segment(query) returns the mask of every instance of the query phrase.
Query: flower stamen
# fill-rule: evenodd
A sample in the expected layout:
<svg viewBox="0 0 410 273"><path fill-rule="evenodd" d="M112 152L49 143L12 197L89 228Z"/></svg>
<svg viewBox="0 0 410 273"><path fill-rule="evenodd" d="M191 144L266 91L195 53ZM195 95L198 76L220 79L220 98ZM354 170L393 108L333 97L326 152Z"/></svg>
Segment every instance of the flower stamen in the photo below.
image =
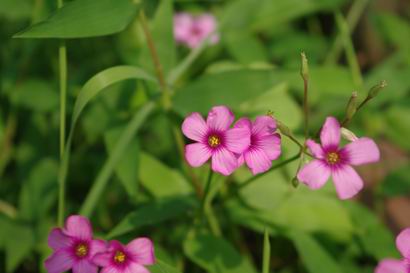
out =
<svg viewBox="0 0 410 273"><path fill-rule="evenodd" d="M208 144L213 148L215 148L221 144L221 141L219 137L215 135L211 135L208 139Z"/></svg>
<svg viewBox="0 0 410 273"><path fill-rule="evenodd" d="M329 152L331 153L328 153L326 157L326 161L330 164L333 165L339 162L340 161L340 157L338 153L334 152Z"/></svg>
<svg viewBox="0 0 410 273"><path fill-rule="evenodd" d="M81 258L85 257L88 253L88 246L86 244L82 243L81 243L77 245L75 249L75 253L77 257Z"/></svg>
<svg viewBox="0 0 410 273"><path fill-rule="evenodd" d="M116 251L114 258L114 261L117 263L121 264L125 262L126 258L126 256L124 252L120 251Z"/></svg>

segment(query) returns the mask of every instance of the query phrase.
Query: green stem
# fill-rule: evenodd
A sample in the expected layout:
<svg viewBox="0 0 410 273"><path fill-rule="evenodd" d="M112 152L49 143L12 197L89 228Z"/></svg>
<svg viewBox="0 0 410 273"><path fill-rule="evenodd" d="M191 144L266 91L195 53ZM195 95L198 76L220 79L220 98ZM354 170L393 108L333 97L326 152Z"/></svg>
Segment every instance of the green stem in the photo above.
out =
<svg viewBox="0 0 410 273"><path fill-rule="evenodd" d="M263 254L262 273L269 273L270 265L270 260L271 250L269 238L269 234L267 230L268 229L265 229L264 233L264 237Z"/></svg>
<svg viewBox="0 0 410 273"><path fill-rule="evenodd" d="M244 188L254 181L265 175L274 170L290 163L294 161L299 158L300 154L300 152L292 157L286 160L281 162L270 168L267 172L263 173L253 176L238 186L238 189Z"/></svg>
<svg viewBox="0 0 410 273"><path fill-rule="evenodd" d="M162 91L163 105L166 110L170 109L171 106L170 91L167 87L162 66L155 46L148 24L148 23L144 12L142 8L140 12L139 18L147 43L152 59L160 86Z"/></svg>
<svg viewBox="0 0 410 273"><path fill-rule="evenodd" d="M359 64L356 55L352 40L351 39L350 34L347 23L341 12L336 12L335 17L336 21L343 43L344 49L346 56L351 72L354 84L357 90L362 90L363 86L363 80Z"/></svg>
<svg viewBox="0 0 410 273"><path fill-rule="evenodd" d="M201 210L203 215L205 211L205 208L207 201L211 186L210 186L212 181L213 173L213 171L211 167L210 167L208 176L207 181L205 187L204 193L201 205Z"/></svg>
<svg viewBox="0 0 410 273"><path fill-rule="evenodd" d="M309 120L308 95L308 80L304 78L303 77L304 87L304 95L303 104L305 120L304 121L304 130L305 142L308 138L309 134Z"/></svg>
<svg viewBox="0 0 410 273"><path fill-rule="evenodd" d="M67 82L67 52L65 42L66 41L62 40L59 46L59 76L60 98L60 146L60 154L60 165L63 158L65 146L65 142L66 122L65 118L66 114L66 104ZM59 180L58 208L58 225L63 226L64 222L65 200L65 180ZM60 8L63 6L63 0L57 0L58 8Z"/></svg>

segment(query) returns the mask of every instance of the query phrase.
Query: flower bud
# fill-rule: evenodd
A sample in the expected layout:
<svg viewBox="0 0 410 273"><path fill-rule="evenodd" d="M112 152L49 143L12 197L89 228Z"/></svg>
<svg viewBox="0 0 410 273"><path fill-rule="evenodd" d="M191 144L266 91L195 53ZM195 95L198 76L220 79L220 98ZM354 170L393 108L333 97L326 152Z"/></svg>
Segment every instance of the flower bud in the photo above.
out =
<svg viewBox="0 0 410 273"><path fill-rule="evenodd" d="M347 140L352 142L358 140L357 136L351 131L343 127L341 129L341 134L343 138Z"/></svg>
<svg viewBox="0 0 410 273"><path fill-rule="evenodd" d="M291 181L294 188L297 188L300 183L301 182L297 179L296 175L292 180L293 181Z"/></svg>
<svg viewBox="0 0 410 273"><path fill-rule="evenodd" d="M382 81L378 84L374 86L369 90L368 94L368 98L372 98L376 97L381 90L382 89L387 86L387 82L384 80Z"/></svg>
<svg viewBox="0 0 410 273"><path fill-rule="evenodd" d="M357 92L353 92L347 105L346 112L346 118L349 120L353 117L356 112L357 108Z"/></svg>
<svg viewBox="0 0 410 273"><path fill-rule="evenodd" d="M300 72L302 77L304 80L308 80L309 75L308 62L308 61L304 52L302 52L301 55L301 68Z"/></svg>
<svg viewBox="0 0 410 273"><path fill-rule="evenodd" d="M289 137L293 137L293 135L290 129L285 125L282 122L278 121L277 122L277 127L282 134Z"/></svg>

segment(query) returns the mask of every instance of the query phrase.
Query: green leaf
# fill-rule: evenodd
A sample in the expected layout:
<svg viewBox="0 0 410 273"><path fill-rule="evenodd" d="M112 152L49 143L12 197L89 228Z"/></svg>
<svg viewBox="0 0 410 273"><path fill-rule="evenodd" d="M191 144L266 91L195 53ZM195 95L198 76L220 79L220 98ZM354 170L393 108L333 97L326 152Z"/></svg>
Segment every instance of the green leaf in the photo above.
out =
<svg viewBox="0 0 410 273"><path fill-rule="evenodd" d="M267 61L268 55L264 46L260 40L259 40L250 33L242 31L228 33L224 38L225 42L227 46L227 49L232 56L239 62L245 64L249 64L253 62Z"/></svg>
<svg viewBox="0 0 410 273"><path fill-rule="evenodd" d="M51 159L43 159L37 163L30 172L28 177L24 183L20 195L19 216L28 221L38 221L44 218L46 214L53 204L56 199L57 185L58 163Z"/></svg>
<svg viewBox="0 0 410 273"><path fill-rule="evenodd" d="M137 138L132 139L122 157L115 168L115 172L128 194L132 197L136 197L137 193L138 179L139 155L139 146ZM106 146L110 155L111 153L112 155L115 145L118 141L122 131L124 130L124 126L120 126L112 129L106 132L104 136Z"/></svg>
<svg viewBox="0 0 410 273"><path fill-rule="evenodd" d="M150 272L151 273L180 273L178 270L171 266L160 260L156 259L156 263L153 265L148 267Z"/></svg>
<svg viewBox="0 0 410 273"><path fill-rule="evenodd" d="M153 102L148 102L139 109L134 115L132 119L128 124L121 134L121 135L113 148L112 152L109 156L100 170L93 184L91 189L86 198L80 210L80 214L86 216L90 216L94 210L97 203L103 192L117 165L120 161L122 157L135 135L142 125L155 106Z"/></svg>
<svg viewBox="0 0 410 273"><path fill-rule="evenodd" d="M410 126L407 125L410 124L410 109L405 105L395 105L389 109L385 115L386 121L389 127L385 132L386 135L395 142L407 150L410 150L410 143L408 140L410 136Z"/></svg>
<svg viewBox="0 0 410 273"><path fill-rule="evenodd" d="M410 175L408 171L410 167L410 165L407 165L391 172L388 175L381 184L381 190L382 194L389 197L400 196L407 196L410 192Z"/></svg>
<svg viewBox="0 0 410 273"><path fill-rule="evenodd" d="M181 173L165 165L154 157L146 153L141 153L139 175L141 183L148 191L156 197L159 198L168 196L189 194L192 193L192 188L187 180L183 177Z"/></svg>
<svg viewBox="0 0 410 273"><path fill-rule="evenodd" d="M165 75L168 75L169 71L175 66L176 58L176 51L174 35L173 28L173 0L161 0L150 28L152 36L158 56L160 62ZM154 69L151 55L147 46L144 46L140 62L146 67L153 71ZM143 43L146 45L147 42Z"/></svg>
<svg viewBox="0 0 410 273"><path fill-rule="evenodd" d="M201 267L211 273L228 273L232 272L239 273L255 273L256 271L252 264L245 258L241 256L231 244L223 238L215 237L211 235L196 235L196 236L187 238L184 243L184 251L188 258Z"/></svg>
<svg viewBox="0 0 410 273"><path fill-rule="evenodd" d="M282 25L292 20L320 11L331 11L346 3L346 0L306 0L302 1L298 0L279 0L273 1L267 0L263 0L259 6L259 10L255 16L255 20L252 24L252 30L263 30Z"/></svg>
<svg viewBox="0 0 410 273"><path fill-rule="evenodd" d="M59 9L46 20L33 25L19 33L13 37L20 38L81 38L108 35L122 31L130 22L139 8L139 4L135 4L130 0L77 0L67 3L60 9Z"/></svg>
<svg viewBox="0 0 410 273"><path fill-rule="evenodd" d="M185 196L177 196L179 197L168 198L162 199L158 201L154 201L143 205L134 211L128 214L119 224L115 226L107 236L109 238L113 238L121 235L144 226L151 225L155 225L160 223L177 217L183 214L185 214L195 206L195 202L191 197Z"/></svg>
<svg viewBox="0 0 410 273"><path fill-rule="evenodd" d="M216 74L206 75L195 81L187 85L177 92L174 98L174 107L180 114L185 115L191 112L198 112L207 113L212 106L223 104L236 109L240 104L265 92L280 82L280 78L274 71L241 69L242 70L228 71Z"/></svg>
<svg viewBox="0 0 410 273"><path fill-rule="evenodd" d="M26 81L25 81L14 90L11 94L11 100L14 105L27 108L34 111L43 112L49 112L58 109L59 101L58 93L48 82L36 79L31 79Z"/></svg>
<svg viewBox="0 0 410 273"><path fill-rule="evenodd" d="M297 250L303 262L307 269L311 273L341 273L343 272L333 257L311 236L301 232L293 231L289 233L289 236L294 243Z"/></svg>
<svg viewBox="0 0 410 273"><path fill-rule="evenodd" d="M13 272L20 264L30 253L33 249L35 245L35 235L33 231L30 227L14 222L9 225L10 230L7 232L6 243L6 272Z"/></svg>
<svg viewBox="0 0 410 273"><path fill-rule="evenodd" d="M23 19L28 18L31 16L32 6L31 2L26 0L0 0L0 17L5 17L11 19Z"/></svg>
<svg viewBox="0 0 410 273"><path fill-rule="evenodd" d="M354 222L358 237L366 252L374 257L378 260L388 257L399 257L399 254L395 246L395 240L393 235L391 231L379 220L377 216L368 209L358 203L353 203L349 202L344 205L349 209L349 210Z"/></svg>
<svg viewBox="0 0 410 273"><path fill-rule="evenodd" d="M70 156L72 139L77 122L86 105L95 97L108 87L114 84L122 81L131 79L136 80L155 81L153 77L136 67L128 66L115 66L107 69L97 74L87 81L79 93L74 106L71 124L61 165L59 175L59 183L64 185L67 178L68 166ZM125 135L122 135L107 163L109 167L108 169L104 169L103 175L100 181L105 182L110 176L111 168L115 168L117 161L121 158L123 150L124 150L134 134L141 124L143 120L153 108L153 104L149 103L142 108L134 117L129 129L124 131Z"/></svg>

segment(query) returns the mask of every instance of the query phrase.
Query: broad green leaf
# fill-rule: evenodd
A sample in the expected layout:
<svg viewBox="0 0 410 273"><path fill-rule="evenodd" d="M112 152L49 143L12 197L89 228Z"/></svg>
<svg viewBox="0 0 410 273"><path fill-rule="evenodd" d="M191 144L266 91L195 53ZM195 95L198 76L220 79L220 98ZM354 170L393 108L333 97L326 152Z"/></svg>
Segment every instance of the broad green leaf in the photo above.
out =
<svg viewBox="0 0 410 273"><path fill-rule="evenodd" d="M141 153L140 162L140 167L139 171L140 183L153 195L158 198L175 195L188 194L192 193L192 188L189 183L181 173L165 165L154 157L146 153Z"/></svg>
<svg viewBox="0 0 410 273"><path fill-rule="evenodd" d="M35 235L33 230L28 226L14 222L9 224L9 231L7 232L7 236L5 240L6 246L6 272L13 272L20 264L30 253L33 249L35 245Z"/></svg>
<svg viewBox="0 0 410 273"><path fill-rule="evenodd" d="M138 179L139 153L140 149L139 148L138 140L134 137L129 144L127 149L124 153L121 159L118 163L115 169L115 172L128 194L132 197L136 197L137 193ZM112 129L106 132L104 136L106 146L110 155L113 151L114 147L120 136L124 126L120 126Z"/></svg>
<svg viewBox="0 0 410 273"><path fill-rule="evenodd" d="M409 21L395 14L387 12L377 14L374 18L378 24L378 28L387 39L390 43L400 48L410 50L410 25ZM393 29L396 31L391 31ZM410 55L407 56L410 57Z"/></svg>
<svg viewBox="0 0 410 273"><path fill-rule="evenodd" d="M151 76L139 68L130 66L115 66L107 69L97 74L87 81L79 93L75 103L69 132L59 174L59 183L64 185L67 178L68 166L71 149L71 144L77 122L81 114L85 107L93 98L99 94L109 86L122 81L131 79L136 80L155 81ZM122 136L114 149L108 162L109 169L104 169L103 176L99 178L105 183L111 175L111 168L114 168L117 162L121 157L123 152L134 134L144 120L147 115L153 110L153 103L148 103L135 115L132 122Z"/></svg>
<svg viewBox="0 0 410 273"><path fill-rule="evenodd" d="M159 5L157 9L156 13L151 25L151 32L152 36L158 56L160 62L165 76L175 66L176 58L176 51L174 35L173 30L173 0L162 0ZM141 55L141 61L144 67L149 67L153 71L154 71L152 58L148 48L146 45ZM148 43L144 42L145 45Z"/></svg>
<svg viewBox="0 0 410 273"><path fill-rule="evenodd" d="M150 272L151 273L180 273L179 271L171 266L160 260L156 259L156 263L153 265L148 267Z"/></svg>
<svg viewBox="0 0 410 273"><path fill-rule="evenodd" d="M409 171L410 165L407 165L391 172L383 181L380 186L382 194L389 197L400 196L407 196L410 192L410 175Z"/></svg>
<svg viewBox="0 0 410 273"><path fill-rule="evenodd" d="M399 257L399 254L395 246L395 240L393 235L391 231L387 228L384 225L378 218L375 214L373 214L370 210L363 206L358 203L353 203L349 202L344 205L349 209L351 217L352 216L357 234L362 245L367 253L372 255L378 260L388 257Z"/></svg>
<svg viewBox="0 0 410 273"><path fill-rule="evenodd" d="M239 62L244 64L248 64L254 62L267 61L268 57L266 50L261 41L251 34L243 31L228 33L224 38L225 43L230 54Z"/></svg>
<svg viewBox="0 0 410 273"><path fill-rule="evenodd" d="M139 109L134 115L131 121L127 125L113 148L112 152L109 156L100 170L93 184L91 189L86 198L80 210L80 214L86 216L90 216L94 210L97 203L103 192L117 165L133 139L135 135L145 121L148 115L151 113L155 106L153 102L148 102Z"/></svg>
<svg viewBox="0 0 410 273"><path fill-rule="evenodd" d="M190 210L195 206L195 202L191 197L185 196L177 196L179 197L168 198L162 199L158 201L154 201L143 205L134 211L130 213L117 225L110 232L107 237L111 238L119 236L123 234L147 225L154 225L177 217L188 212Z"/></svg>
<svg viewBox="0 0 410 273"><path fill-rule="evenodd" d="M211 235L197 235L193 237L189 237L185 240L183 248L185 253L189 259L210 273L228 273L232 272L239 273L256 273L256 271L252 264L245 258L241 256L231 244L222 237L215 237Z"/></svg>
<svg viewBox="0 0 410 273"><path fill-rule="evenodd" d="M294 242L296 248L305 266L310 273L343 273L343 271L337 263L335 258L332 257L312 236L305 233L296 231L289 232L290 239Z"/></svg>
<svg viewBox="0 0 410 273"><path fill-rule="evenodd" d="M385 132L386 135L395 142L407 150L410 150L410 142L408 141L410 136L410 110L408 106L404 105L398 105L390 108L387 112L385 117L387 123L389 127Z"/></svg>
<svg viewBox="0 0 410 273"><path fill-rule="evenodd" d="M32 5L30 1L24 0L0 0L0 18L4 16L5 17L9 19L22 19L29 18L31 15Z"/></svg>
<svg viewBox="0 0 410 273"><path fill-rule="evenodd" d="M15 105L21 107L27 108L34 111L43 112L49 112L57 109L59 104L59 99L58 94L48 82L37 79L31 79L26 81L25 81L14 90L11 94L11 102Z"/></svg>
<svg viewBox="0 0 410 273"><path fill-rule="evenodd" d="M258 5L259 10L255 16L255 20L252 24L252 30L263 30L276 27L298 18L304 16L320 11L332 11L348 1L342 0L306 0L302 1L296 0L278 0L274 1L268 0L264 0Z"/></svg>
<svg viewBox="0 0 410 273"><path fill-rule="evenodd" d="M56 199L57 185L58 163L51 159L41 159L33 168L29 174L22 187L20 197L19 216L28 221L34 222L44 218L45 215L51 207Z"/></svg>
<svg viewBox="0 0 410 273"><path fill-rule="evenodd" d="M240 69L242 70L228 71L216 74L206 75L178 90L174 98L174 107L180 114L185 115L191 112L198 112L207 113L212 106L223 104L236 109L240 106L240 104L262 94L281 81L279 76L273 71L260 70Z"/></svg>
<svg viewBox="0 0 410 273"><path fill-rule="evenodd" d="M240 109L242 113L247 113L251 117L255 117L259 115L264 115L269 110L273 111L276 118L285 124L291 129L295 129L299 127L302 120L302 113L300 108L293 98L289 95L288 90L288 84L280 84L275 86L270 89L265 93L241 104L239 109ZM292 113L291 115L288 113Z"/></svg>
<svg viewBox="0 0 410 273"><path fill-rule="evenodd" d="M299 188L276 208L276 210L270 212L272 219L280 226L294 229L306 232L324 232L339 240L348 240L351 238L353 231L353 225L347 210L342 206L341 202L332 197L327 196L323 193L306 190Z"/></svg>
<svg viewBox="0 0 410 273"><path fill-rule="evenodd" d="M66 3L62 8L57 10L47 19L31 26L17 34L13 37L20 38L81 38L108 35L122 31L132 20L139 7L138 1L134 3L130 0L77 0Z"/></svg>

